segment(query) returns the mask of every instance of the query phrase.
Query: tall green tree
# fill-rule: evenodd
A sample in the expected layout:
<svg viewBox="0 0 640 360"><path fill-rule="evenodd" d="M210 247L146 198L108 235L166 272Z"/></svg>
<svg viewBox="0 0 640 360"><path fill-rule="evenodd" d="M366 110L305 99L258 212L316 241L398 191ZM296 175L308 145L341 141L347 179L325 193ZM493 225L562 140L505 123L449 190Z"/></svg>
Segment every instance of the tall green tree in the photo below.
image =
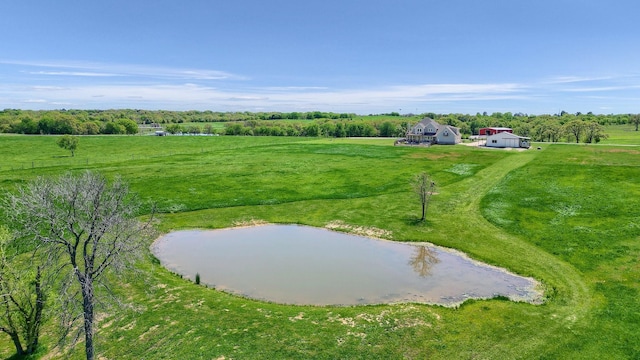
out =
<svg viewBox="0 0 640 360"><path fill-rule="evenodd" d="M386 121L381 124L379 128L379 132L381 137L391 137L395 136L395 127L391 122L387 121Z"/></svg>
<svg viewBox="0 0 640 360"><path fill-rule="evenodd" d="M320 126L317 123L313 122L304 127L304 132L305 136L314 137L320 136L322 135Z"/></svg>
<svg viewBox="0 0 640 360"><path fill-rule="evenodd" d="M585 143L594 143L592 142L599 143L603 139L609 138L608 136L604 131L604 127L596 122L587 122L584 127L584 139Z"/></svg>
<svg viewBox="0 0 640 360"><path fill-rule="evenodd" d="M581 120L573 120L563 125L563 130L568 136L568 141L570 141L569 137L570 138L574 138L576 141L576 143L579 143L582 136L584 132L585 123Z"/></svg>
<svg viewBox="0 0 640 360"><path fill-rule="evenodd" d="M20 121L20 122L15 124L12 129L14 133L31 134L38 134L38 123L32 118L28 116L24 116Z"/></svg>
<svg viewBox="0 0 640 360"><path fill-rule="evenodd" d="M348 136L345 128L344 122L340 121L336 123L335 133L335 137L340 138Z"/></svg>
<svg viewBox="0 0 640 360"><path fill-rule="evenodd" d="M100 133L101 131L100 124L97 123L92 121L88 121L83 123L82 123L80 127L79 126L79 131L81 134L88 135L96 135Z"/></svg>
<svg viewBox="0 0 640 360"><path fill-rule="evenodd" d="M202 132L200 126L196 125L190 125L189 127L188 125L187 131L189 134L194 135L200 134Z"/></svg>
<svg viewBox="0 0 640 360"><path fill-rule="evenodd" d="M168 132L172 134L177 134L182 132L183 131L182 127L178 124L170 124L166 126L167 133Z"/></svg>
<svg viewBox="0 0 640 360"><path fill-rule="evenodd" d="M128 134L134 134L138 133L139 127L138 129L138 124L134 121L130 119L119 119L116 123L120 125L125 128L125 133Z"/></svg>
<svg viewBox="0 0 640 360"><path fill-rule="evenodd" d="M558 142L562 135L562 127L558 124L551 120L549 120L544 123L543 137L549 142Z"/></svg>
<svg viewBox="0 0 640 360"><path fill-rule="evenodd" d="M126 134L127 130L124 125L121 124L117 122L115 122L109 121L111 122L107 122L104 128L104 133L107 134Z"/></svg>

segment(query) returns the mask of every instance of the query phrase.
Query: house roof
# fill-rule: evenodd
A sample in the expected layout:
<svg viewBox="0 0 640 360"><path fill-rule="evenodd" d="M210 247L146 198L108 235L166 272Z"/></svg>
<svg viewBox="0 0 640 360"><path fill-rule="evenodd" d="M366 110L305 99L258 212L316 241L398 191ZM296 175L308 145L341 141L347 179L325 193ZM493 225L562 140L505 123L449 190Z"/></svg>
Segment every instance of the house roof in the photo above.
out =
<svg viewBox="0 0 640 360"><path fill-rule="evenodd" d="M459 128L453 126L447 125L440 125L439 131L440 130L442 130L447 129L451 131L457 135L459 134Z"/></svg>
<svg viewBox="0 0 640 360"><path fill-rule="evenodd" d="M530 139L530 137L525 137L519 136L515 134L506 132L500 132L502 133L498 133L488 136L487 139L494 138L511 138L526 139Z"/></svg>
<svg viewBox="0 0 640 360"><path fill-rule="evenodd" d="M408 129L406 133L407 137L413 140L417 137L421 141L428 140L433 142L434 141L450 144L459 143L461 137L459 128L449 125L441 124L430 118L426 117Z"/></svg>
<svg viewBox="0 0 640 360"><path fill-rule="evenodd" d="M426 117L419 122L415 125L410 128L407 133L411 135L412 134L416 134L416 129L423 128L425 129L430 128L435 130L436 131L426 133L421 130L418 133L418 135L434 135L438 130L440 126L436 121L430 118Z"/></svg>
<svg viewBox="0 0 640 360"><path fill-rule="evenodd" d="M428 117L425 117L418 123L426 125L430 123L432 123L439 124L436 121Z"/></svg>
<svg viewBox="0 0 640 360"><path fill-rule="evenodd" d="M434 120L428 117L423 118L423 119L410 129L409 133L414 134L413 130L419 125L421 125L425 128L431 126L436 131L428 133L429 134L434 135L444 129L448 129L457 135L459 135L459 128L450 125L446 125L440 124Z"/></svg>
<svg viewBox="0 0 640 360"><path fill-rule="evenodd" d="M424 118L416 125L420 124L426 127L430 125L434 127L437 130L439 127L441 125L434 120L430 118L426 117L427 118Z"/></svg>

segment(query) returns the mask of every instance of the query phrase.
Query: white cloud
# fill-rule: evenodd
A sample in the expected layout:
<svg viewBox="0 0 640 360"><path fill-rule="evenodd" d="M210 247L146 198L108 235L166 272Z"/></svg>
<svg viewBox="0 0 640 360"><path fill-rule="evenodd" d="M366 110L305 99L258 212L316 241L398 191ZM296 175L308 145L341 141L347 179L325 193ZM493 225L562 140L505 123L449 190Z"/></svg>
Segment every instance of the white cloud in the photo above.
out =
<svg viewBox="0 0 640 360"><path fill-rule="evenodd" d="M569 92L602 92L619 91L623 90L636 89L640 88L640 86L604 86L600 87L591 87L569 88L563 89L560 91Z"/></svg>
<svg viewBox="0 0 640 360"><path fill-rule="evenodd" d="M615 78L611 76L588 77L578 76L557 76L547 81L547 83L552 84L562 84L577 83L590 82L608 80Z"/></svg>
<svg viewBox="0 0 640 360"><path fill-rule="evenodd" d="M35 90L33 91L58 91L66 89L64 87L56 86L45 86L37 85L35 86L23 86L23 88Z"/></svg>
<svg viewBox="0 0 640 360"><path fill-rule="evenodd" d="M312 86L268 86L270 87L259 88L255 88L255 90L260 91L285 91L283 92L290 91L309 91L324 90L328 90L328 88L326 87Z"/></svg>
<svg viewBox="0 0 640 360"><path fill-rule="evenodd" d="M227 99L227 100L236 101L261 101L270 99L268 97L252 96L235 96Z"/></svg>
<svg viewBox="0 0 640 360"><path fill-rule="evenodd" d="M515 111L534 113L555 112L559 108L568 108L570 103L584 108L575 109L584 112L608 106L623 112L632 111L630 102L611 95L616 91L627 91L627 97L637 98L640 84L638 75L589 77L581 76L563 76L529 83L507 82L418 84L400 84L383 86L339 87L274 83L258 86L248 78L217 70L176 68L135 65L80 62L21 62L0 60L0 65L5 64L22 77L14 79L5 76L0 84L0 108L26 108L41 109L62 107L89 108L136 108L182 110L259 111L304 111L315 110L364 113L385 112L402 108L412 112L427 111L444 112ZM585 101L586 95L598 97L598 101ZM323 85L329 83L331 79L323 79Z"/></svg>
<svg viewBox="0 0 640 360"><path fill-rule="evenodd" d="M22 71L34 75L58 76L79 77L137 77L157 79L202 80L244 80L246 77L223 71L207 69L177 68L144 65L126 64L119 64L92 62L68 61L28 61L0 60L0 64L19 66L30 68L35 68L40 70Z"/></svg>
<svg viewBox="0 0 640 360"><path fill-rule="evenodd" d="M87 72L80 72L58 71L33 71L28 74L37 75L62 76L69 76L92 77L107 77L122 76L124 75L118 74L107 73Z"/></svg>
<svg viewBox="0 0 640 360"><path fill-rule="evenodd" d="M108 85L85 85L13 87L8 85L0 85L0 94L25 99L33 99L36 93L41 103L56 104L79 104L81 108L104 107L129 107L183 109L212 109L223 107L244 110L248 107L285 111L303 109L323 109L339 111L343 109L357 109L361 111L384 107L410 106L433 102L457 102L519 98L524 87L516 84L437 84L407 85L360 89L330 89L323 87L289 87L282 87L275 91L271 87L234 90L221 90L217 88L193 84L159 85L106 84Z"/></svg>

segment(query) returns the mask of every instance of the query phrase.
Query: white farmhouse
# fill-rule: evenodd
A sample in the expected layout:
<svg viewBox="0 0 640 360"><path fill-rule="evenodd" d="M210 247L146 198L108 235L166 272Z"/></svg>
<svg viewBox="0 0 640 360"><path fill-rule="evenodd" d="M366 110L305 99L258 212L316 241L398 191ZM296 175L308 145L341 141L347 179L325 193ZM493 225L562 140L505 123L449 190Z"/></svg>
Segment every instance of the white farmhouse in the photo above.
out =
<svg viewBox="0 0 640 360"><path fill-rule="evenodd" d="M406 137L408 142L413 143L445 144L457 144L461 142L461 136L459 128L448 125L443 125L430 118L426 117L407 131Z"/></svg>
<svg viewBox="0 0 640 360"><path fill-rule="evenodd" d="M529 148L530 146L529 137L522 137L511 133L505 132L501 132L493 135L487 136L486 141L486 147L507 148Z"/></svg>

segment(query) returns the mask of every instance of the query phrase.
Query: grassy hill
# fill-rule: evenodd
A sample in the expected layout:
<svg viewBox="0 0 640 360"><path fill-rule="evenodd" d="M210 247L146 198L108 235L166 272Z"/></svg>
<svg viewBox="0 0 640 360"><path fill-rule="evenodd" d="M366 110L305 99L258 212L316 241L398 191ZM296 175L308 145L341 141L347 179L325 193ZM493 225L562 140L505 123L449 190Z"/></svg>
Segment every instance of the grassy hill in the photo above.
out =
<svg viewBox="0 0 640 360"><path fill-rule="evenodd" d="M286 306L241 298L196 285L166 271L150 256L139 265L140 275L122 280L117 292L132 306L99 315L97 353L106 359L226 359L351 358L355 359L546 358L640 358L640 317L639 290L640 266L640 135L624 132L624 144L633 146L540 144L541 149L522 152L456 146L396 147L388 140L245 137L82 137L75 158L56 146L56 137L0 136L0 182L3 192L37 176L92 170L111 176L121 175L148 206L156 202L161 212L157 226L161 232L187 228L217 228L256 221L324 226L332 221L390 231L392 239L402 241L426 241L464 251L472 257L538 279L545 285L546 301L543 305L516 303L500 299L468 302L456 309L417 304L344 307ZM421 206L408 186L412 176L426 170L438 184L425 224L417 223ZM83 349L54 349L53 321L49 323L38 358L83 358ZM11 357L13 348L7 336L0 336L0 357Z"/></svg>

